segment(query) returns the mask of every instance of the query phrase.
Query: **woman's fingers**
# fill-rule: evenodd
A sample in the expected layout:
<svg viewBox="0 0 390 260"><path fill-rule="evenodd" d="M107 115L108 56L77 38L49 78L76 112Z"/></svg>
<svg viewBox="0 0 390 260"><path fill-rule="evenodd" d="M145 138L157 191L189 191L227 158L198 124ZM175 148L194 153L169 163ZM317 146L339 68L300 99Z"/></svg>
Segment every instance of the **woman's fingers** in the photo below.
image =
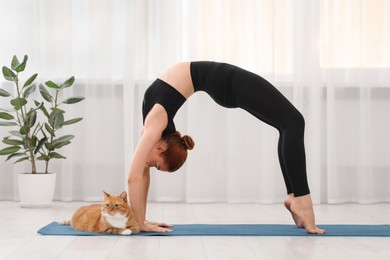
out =
<svg viewBox="0 0 390 260"><path fill-rule="evenodd" d="M157 225L161 227L173 227L173 225L172 224L164 223L157 223L159 222L155 223Z"/></svg>
<svg viewBox="0 0 390 260"><path fill-rule="evenodd" d="M144 224L142 228L141 226L141 231L146 232L162 232L160 233L172 232L172 230L162 227L158 225L148 222Z"/></svg>
<svg viewBox="0 0 390 260"><path fill-rule="evenodd" d="M171 224L160 222L146 221L146 223L147 223L160 226L161 227L173 227L173 225Z"/></svg>

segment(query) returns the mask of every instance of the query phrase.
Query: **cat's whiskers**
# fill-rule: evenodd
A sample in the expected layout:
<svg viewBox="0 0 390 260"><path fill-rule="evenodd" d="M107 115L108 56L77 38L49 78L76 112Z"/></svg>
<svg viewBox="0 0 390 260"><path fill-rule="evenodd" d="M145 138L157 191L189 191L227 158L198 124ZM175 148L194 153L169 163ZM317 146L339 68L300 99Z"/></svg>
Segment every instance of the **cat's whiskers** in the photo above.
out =
<svg viewBox="0 0 390 260"><path fill-rule="evenodd" d="M106 212L103 211L102 214L103 216L110 225L116 228L126 228L126 226L128 219L126 216L119 213L115 213L114 215L111 215Z"/></svg>

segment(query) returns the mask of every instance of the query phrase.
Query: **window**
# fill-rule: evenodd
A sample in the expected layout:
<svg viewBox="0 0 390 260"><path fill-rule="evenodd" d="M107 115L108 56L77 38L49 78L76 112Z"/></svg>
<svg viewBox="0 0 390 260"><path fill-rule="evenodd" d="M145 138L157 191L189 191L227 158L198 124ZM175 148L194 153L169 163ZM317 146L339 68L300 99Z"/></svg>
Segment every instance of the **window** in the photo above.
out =
<svg viewBox="0 0 390 260"><path fill-rule="evenodd" d="M327 68L358 68L367 68L390 67L390 1L386 0L344 0L340 1L334 0L322 0L321 6L322 38L321 66Z"/></svg>

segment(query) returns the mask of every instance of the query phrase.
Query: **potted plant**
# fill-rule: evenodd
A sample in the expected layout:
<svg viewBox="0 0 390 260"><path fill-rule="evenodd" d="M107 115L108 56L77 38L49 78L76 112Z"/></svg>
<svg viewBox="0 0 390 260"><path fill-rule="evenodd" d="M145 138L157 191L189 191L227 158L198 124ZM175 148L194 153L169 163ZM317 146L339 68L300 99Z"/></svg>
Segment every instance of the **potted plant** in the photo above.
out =
<svg viewBox="0 0 390 260"><path fill-rule="evenodd" d="M57 151L59 149L69 144L74 137L73 135L59 135L63 127L69 125L79 122L83 118L76 118L65 120L65 111L63 107L68 104L74 104L83 100L83 97L73 97L61 99L61 92L72 86L75 81L73 76L61 84L57 84L52 81L45 82L45 85L39 83L39 89L40 95L34 95L38 87L33 83L39 74L33 74L22 84L19 77L20 73L23 72L27 64L28 56L25 55L23 61L19 62L18 58L14 55L11 64L11 69L3 65L2 72L5 79L14 83L15 89L9 92L0 88L0 97L9 98L10 108L0 109L0 126L10 127L14 127L7 136L3 137L2 141L6 146L0 150L0 155L7 156L6 161L13 160L17 163L28 161L31 167L31 172L18 174L18 181L20 198L22 207L46 207L51 205L54 192L56 173L49 173L49 164L52 159L67 159ZM43 162L44 170L38 170L38 161Z"/></svg>

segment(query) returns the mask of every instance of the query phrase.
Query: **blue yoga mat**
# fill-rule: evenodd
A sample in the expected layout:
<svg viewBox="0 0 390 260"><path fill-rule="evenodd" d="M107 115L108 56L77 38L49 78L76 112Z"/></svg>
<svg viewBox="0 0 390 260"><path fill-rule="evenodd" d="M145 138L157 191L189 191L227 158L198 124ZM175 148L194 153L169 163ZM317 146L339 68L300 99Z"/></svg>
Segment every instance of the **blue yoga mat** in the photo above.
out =
<svg viewBox="0 0 390 260"><path fill-rule="evenodd" d="M130 235L133 236L343 236L378 237L390 237L390 225L351 225L337 224L319 225L320 228L326 229L326 233L321 235L309 235L303 228L298 228L294 225L278 224L177 224L172 228L174 232L168 233L150 233L152 232ZM56 222L53 222L37 231L39 234L46 235L69 236L115 236L111 234L102 234L76 231L70 226L64 225L60 225Z"/></svg>

